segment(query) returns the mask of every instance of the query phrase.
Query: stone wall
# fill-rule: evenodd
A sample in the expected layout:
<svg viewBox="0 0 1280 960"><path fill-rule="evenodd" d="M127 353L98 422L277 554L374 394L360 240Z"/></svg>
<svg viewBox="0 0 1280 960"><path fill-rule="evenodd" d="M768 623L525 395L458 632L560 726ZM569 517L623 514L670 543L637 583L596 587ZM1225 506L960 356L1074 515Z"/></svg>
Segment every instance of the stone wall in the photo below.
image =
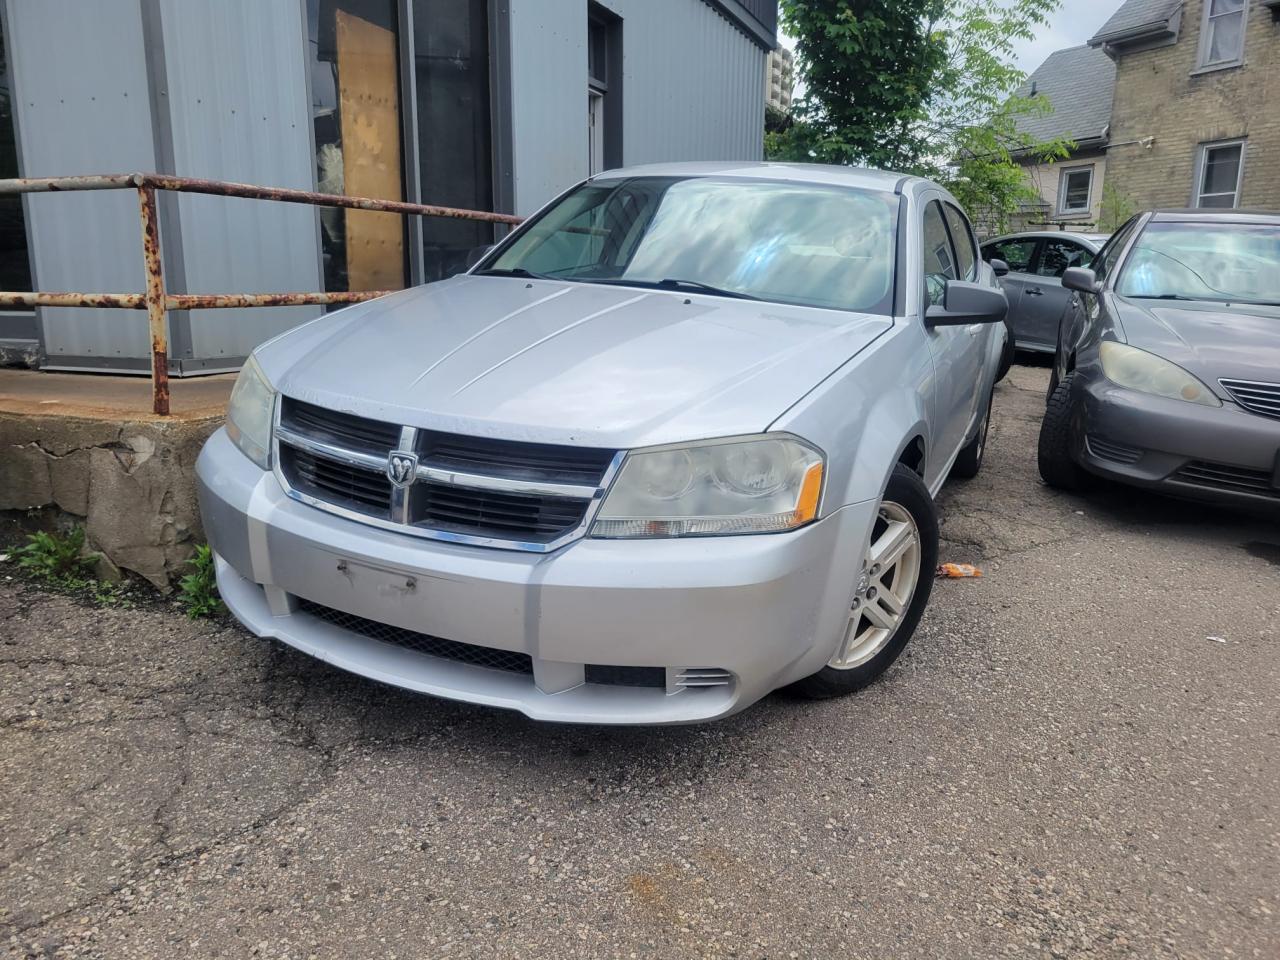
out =
<svg viewBox="0 0 1280 960"><path fill-rule="evenodd" d="M222 422L220 417L126 422L53 415L0 413L0 511L27 511L53 508L85 525L88 547L103 554L108 575L115 567L141 575L166 590L203 538L196 495L194 465L204 441Z"/></svg>
<svg viewBox="0 0 1280 960"><path fill-rule="evenodd" d="M1133 204L1135 211L1163 207L1183 208L1192 203L1198 146L1203 143L1247 137L1240 207L1280 210L1280 27L1265 4L1249 3L1243 65L1204 72L1196 72L1204 0L1187 0L1177 43L1119 55L1107 165L1107 179Z"/></svg>

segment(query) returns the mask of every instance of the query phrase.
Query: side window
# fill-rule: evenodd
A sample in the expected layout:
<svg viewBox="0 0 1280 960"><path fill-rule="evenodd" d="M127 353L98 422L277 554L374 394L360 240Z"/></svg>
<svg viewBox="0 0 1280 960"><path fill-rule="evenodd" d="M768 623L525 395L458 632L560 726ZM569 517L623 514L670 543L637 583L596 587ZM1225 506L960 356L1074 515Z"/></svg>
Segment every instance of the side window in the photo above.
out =
<svg viewBox="0 0 1280 960"><path fill-rule="evenodd" d="M1111 272L1122 250L1136 227L1137 217L1130 220L1113 235L1098 254L1092 265L1099 280L1106 278Z"/></svg>
<svg viewBox="0 0 1280 960"><path fill-rule="evenodd" d="M946 220L957 255L960 278L969 281L977 280L977 257L972 234L968 221L958 209L949 203L944 208Z"/></svg>
<svg viewBox="0 0 1280 960"><path fill-rule="evenodd" d="M1088 266L1093 254L1082 246L1070 240L1049 239L1044 242L1036 272L1039 276L1059 278L1069 267Z"/></svg>
<svg viewBox="0 0 1280 960"><path fill-rule="evenodd" d="M1037 241L1032 237L1022 239L1012 239L994 243L988 246L993 250L993 256L1006 262L1012 272L1029 273Z"/></svg>
<svg viewBox="0 0 1280 960"><path fill-rule="evenodd" d="M925 279L927 305L941 305L945 299L945 281L959 279L956 268L956 257L946 227L940 203L936 200L930 202L924 211L923 224L923 271Z"/></svg>

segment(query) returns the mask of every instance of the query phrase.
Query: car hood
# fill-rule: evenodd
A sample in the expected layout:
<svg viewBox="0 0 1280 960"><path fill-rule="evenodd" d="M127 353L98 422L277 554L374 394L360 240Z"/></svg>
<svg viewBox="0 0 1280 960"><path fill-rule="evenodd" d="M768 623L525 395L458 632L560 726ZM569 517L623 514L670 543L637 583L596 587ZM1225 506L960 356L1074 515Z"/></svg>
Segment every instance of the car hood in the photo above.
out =
<svg viewBox="0 0 1280 960"><path fill-rule="evenodd" d="M1132 345L1167 358L1191 372L1223 397L1227 396L1217 381L1221 378L1274 382L1280 381L1280 308L1194 302L1143 301L1120 298L1120 315L1125 339Z"/></svg>
<svg viewBox="0 0 1280 960"><path fill-rule="evenodd" d="M334 313L294 329L261 347L255 356L276 388L294 398L372 418L451 432L591 446L632 447L761 431L825 377L893 326L891 318L702 295L578 283L465 276L404 291Z"/></svg>

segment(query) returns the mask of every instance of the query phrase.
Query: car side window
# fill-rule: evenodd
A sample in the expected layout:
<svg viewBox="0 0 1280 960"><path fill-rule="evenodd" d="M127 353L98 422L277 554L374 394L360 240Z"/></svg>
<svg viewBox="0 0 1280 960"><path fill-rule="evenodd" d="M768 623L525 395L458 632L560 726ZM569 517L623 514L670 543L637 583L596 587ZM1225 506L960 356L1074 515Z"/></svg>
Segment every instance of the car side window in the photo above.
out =
<svg viewBox="0 0 1280 960"><path fill-rule="evenodd" d="M1071 240L1047 239L1044 243L1036 270L1038 276L1060 278L1067 268L1088 266L1092 258L1092 253L1085 247Z"/></svg>
<svg viewBox="0 0 1280 960"><path fill-rule="evenodd" d="M991 256L1005 261L1012 272L1030 273L1037 241L1034 237L995 242L987 246L992 252Z"/></svg>
<svg viewBox="0 0 1280 960"><path fill-rule="evenodd" d="M956 256L945 224L940 202L930 201L924 212L923 223L923 271L925 279L925 291L928 305L941 305L945 300L945 281L959 279L956 267Z"/></svg>
<svg viewBox="0 0 1280 960"><path fill-rule="evenodd" d="M946 219L958 259L957 264L961 279L972 281L977 280L977 255L971 230L967 220L960 210L950 204L944 204L944 210Z"/></svg>
<svg viewBox="0 0 1280 960"><path fill-rule="evenodd" d="M1113 269L1120 254L1136 226L1137 218L1133 218L1124 225L1111 237L1095 259L1092 265L1098 280L1101 280L1108 276Z"/></svg>

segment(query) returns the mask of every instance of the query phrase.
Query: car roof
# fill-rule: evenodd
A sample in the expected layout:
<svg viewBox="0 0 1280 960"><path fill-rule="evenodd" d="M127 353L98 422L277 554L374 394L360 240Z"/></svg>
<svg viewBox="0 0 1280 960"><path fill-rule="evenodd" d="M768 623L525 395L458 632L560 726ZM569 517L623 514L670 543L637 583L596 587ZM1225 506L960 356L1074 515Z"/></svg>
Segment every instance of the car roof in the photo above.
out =
<svg viewBox="0 0 1280 960"><path fill-rule="evenodd" d="M1053 230L1051 231L1026 231L1003 235L984 241L982 245L1014 239L1065 238L1100 246L1111 235L1105 234Z"/></svg>
<svg viewBox="0 0 1280 960"><path fill-rule="evenodd" d="M1151 222L1173 222L1206 221L1220 223L1253 223L1280 224L1280 212L1255 210L1191 208L1187 209L1163 209L1152 211Z"/></svg>
<svg viewBox="0 0 1280 960"><path fill-rule="evenodd" d="M907 181L929 182L918 178L890 172L850 166L796 163L707 161L646 164L608 170L596 175L593 180L609 180L633 177L675 177L710 176L845 186L885 192L900 192Z"/></svg>

